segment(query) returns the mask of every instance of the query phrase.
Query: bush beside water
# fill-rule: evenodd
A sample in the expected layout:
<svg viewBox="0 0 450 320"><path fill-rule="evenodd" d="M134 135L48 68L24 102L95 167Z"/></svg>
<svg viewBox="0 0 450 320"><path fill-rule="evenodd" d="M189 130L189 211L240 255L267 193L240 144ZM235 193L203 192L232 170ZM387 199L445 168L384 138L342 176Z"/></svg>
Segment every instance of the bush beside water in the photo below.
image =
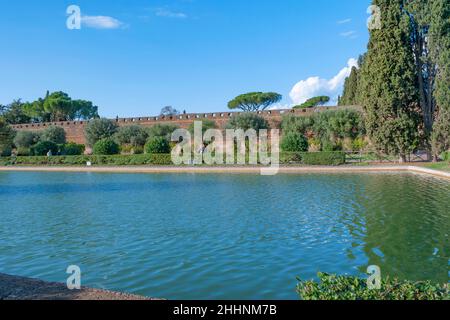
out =
<svg viewBox="0 0 450 320"><path fill-rule="evenodd" d="M81 144L72 143L68 143L62 146L61 147L61 154L64 155L69 156L82 155L85 151L85 146Z"/></svg>
<svg viewBox="0 0 450 320"><path fill-rule="evenodd" d="M170 153L171 149L169 141L164 137L154 137L149 139L149 140L145 146L145 150L147 154L165 154Z"/></svg>
<svg viewBox="0 0 450 320"><path fill-rule="evenodd" d="M55 156L49 157L45 156L23 157L20 156L16 157L6 157L0 159L0 165L6 166L17 165L72 165L85 166L87 162L91 162L94 165L110 165L114 166L131 165L172 165L171 156L170 154L143 154L139 155L134 155L130 156L126 155L94 155L90 156L86 155L74 156Z"/></svg>
<svg viewBox="0 0 450 320"><path fill-rule="evenodd" d="M428 281L424 282L401 281L396 279L383 279L380 290L367 288L367 279L354 277L330 275L323 273L318 273L319 281L303 281L299 279L299 283L297 287L297 291L301 299L306 300L450 300L450 294L448 285L435 285Z"/></svg>
<svg viewBox="0 0 450 320"><path fill-rule="evenodd" d="M92 155L94 156L81 155L51 156L53 157L39 156L28 156L6 157L0 159L0 165L84 165L89 161L94 165L173 165L171 158L171 154L154 154L114 155ZM280 164L287 164L323 165L340 165L345 163L345 153L341 152L321 152L315 153L297 152L285 153L280 153ZM44 148L45 154L48 152L48 148Z"/></svg>
<svg viewBox="0 0 450 320"><path fill-rule="evenodd" d="M120 151L120 147L114 140L110 139L106 138L108 139L102 139L98 141L94 144L93 151L94 155L115 155L119 153Z"/></svg>
<svg viewBox="0 0 450 320"><path fill-rule="evenodd" d="M345 152L284 152L280 154L280 164L293 164L316 165L321 165L336 166L345 164L346 160Z"/></svg>
<svg viewBox="0 0 450 320"><path fill-rule="evenodd" d="M306 165L331 165L335 166L345 164L346 157L344 152L313 152L309 153L302 153L302 163Z"/></svg>
<svg viewBox="0 0 450 320"><path fill-rule="evenodd" d="M59 148L57 144L53 142L49 141L42 141L40 142L39 142L31 148L31 153L36 156L42 156L46 155L50 151L51 151L53 156L58 154Z"/></svg>

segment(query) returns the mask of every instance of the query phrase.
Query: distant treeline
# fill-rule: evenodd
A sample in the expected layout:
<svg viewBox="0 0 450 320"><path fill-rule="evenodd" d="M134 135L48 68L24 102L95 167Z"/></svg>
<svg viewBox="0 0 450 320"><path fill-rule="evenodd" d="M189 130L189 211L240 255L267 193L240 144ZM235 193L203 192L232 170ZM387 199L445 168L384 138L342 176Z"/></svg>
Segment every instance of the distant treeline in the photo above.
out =
<svg viewBox="0 0 450 320"><path fill-rule="evenodd" d="M81 100L73 100L67 93L61 92L57 92L51 93L47 92L45 97L32 102L23 102L19 99L7 105L0 105L0 116L7 124L15 124L34 123L58 121L83 120L98 118L98 107L94 105L91 101Z"/></svg>

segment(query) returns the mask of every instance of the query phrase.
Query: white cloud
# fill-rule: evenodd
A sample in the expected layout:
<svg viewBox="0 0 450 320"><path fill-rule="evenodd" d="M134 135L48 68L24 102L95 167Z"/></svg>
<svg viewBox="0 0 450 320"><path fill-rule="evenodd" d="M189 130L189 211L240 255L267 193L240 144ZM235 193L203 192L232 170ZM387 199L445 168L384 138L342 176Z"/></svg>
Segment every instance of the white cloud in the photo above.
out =
<svg viewBox="0 0 450 320"><path fill-rule="evenodd" d="M357 34L357 32L353 30L349 31L340 33L340 36L348 38L355 38Z"/></svg>
<svg viewBox="0 0 450 320"><path fill-rule="evenodd" d="M324 79L317 76L308 78L300 81L293 87L290 93L290 97L295 105L301 104L313 97L322 95L329 96L331 99L328 105L336 105L338 96L342 93L344 83L346 78L350 75L352 67L357 67L358 65L357 60L353 58L349 59L346 67L339 71L337 75L330 79Z"/></svg>
<svg viewBox="0 0 450 320"><path fill-rule="evenodd" d="M173 11L163 8L158 8L156 11L156 15L160 17L184 19L188 17L187 14L186 14L182 12L177 12Z"/></svg>
<svg viewBox="0 0 450 320"><path fill-rule="evenodd" d="M124 24L120 21L112 17L106 16L82 16L81 19L82 26L90 28L101 29L117 29L124 26Z"/></svg>
<svg viewBox="0 0 450 320"><path fill-rule="evenodd" d="M349 18L350 19L346 19L337 21L337 24L346 24L351 22L353 20Z"/></svg>
<svg viewBox="0 0 450 320"><path fill-rule="evenodd" d="M290 109L295 105L291 104L283 103L278 103L276 104L275 104L269 107L268 110L279 110Z"/></svg>

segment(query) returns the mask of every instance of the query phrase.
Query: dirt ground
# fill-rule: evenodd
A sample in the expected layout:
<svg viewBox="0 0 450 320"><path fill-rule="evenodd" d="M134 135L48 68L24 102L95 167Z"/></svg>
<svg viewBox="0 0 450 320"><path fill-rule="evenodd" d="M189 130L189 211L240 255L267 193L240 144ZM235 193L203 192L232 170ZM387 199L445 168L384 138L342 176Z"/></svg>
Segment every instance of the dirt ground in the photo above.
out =
<svg viewBox="0 0 450 320"><path fill-rule="evenodd" d="M51 283L33 279L0 274L0 300L158 300L150 298L135 295L101 290L86 288L82 287L82 290L69 290L65 284L59 283Z"/></svg>

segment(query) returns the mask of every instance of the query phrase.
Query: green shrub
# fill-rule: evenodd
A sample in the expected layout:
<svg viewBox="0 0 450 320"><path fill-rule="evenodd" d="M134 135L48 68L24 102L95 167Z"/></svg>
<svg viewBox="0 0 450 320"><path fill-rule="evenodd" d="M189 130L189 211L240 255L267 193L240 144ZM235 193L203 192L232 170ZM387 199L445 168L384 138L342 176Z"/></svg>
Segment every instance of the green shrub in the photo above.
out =
<svg viewBox="0 0 450 320"><path fill-rule="evenodd" d="M85 135L87 142L89 146L94 146L99 140L111 138L118 130L118 125L111 120L107 119L100 118L102 119L95 119L90 121L86 126L85 131Z"/></svg>
<svg viewBox="0 0 450 320"><path fill-rule="evenodd" d="M298 152L284 152L280 153L280 163L283 164L298 164L302 162L302 153Z"/></svg>
<svg viewBox="0 0 450 320"><path fill-rule="evenodd" d="M269 123L262 117L254 113L239 113L241 114L236 114L232 116L227 125L227 129L234 129L236 130L241 129L245 131L252 129L258 131L262 129L269 129Z"/></svg>
<svg viewBox="0 0 450 320"><path fill-rule="evenodd" d="M144 148L141 146L137 146L133 148L132 153L136 155L143 154L144 152Z"/></svg>
<svg viewBox="0 0 450 320"><path fill-rule="evenodd" d="M215 121L207 119L200 119L196 121L202 122L202 132L203 136L209 129L216 129L217 127L217 125ZM194 135L195 123L195 122L188 127L188 131L192 134L190 135Z"/></svg>
<svg viewBox="0 0 450 320"><path fill-rule="evenodd" d="M128 145L132 147L140 146L144 146L147 140L148 136L147 132L141 126L135 125L120 127L114 137L117 143L121 145L121 146Z"/></svg>
<svg viewBox="0 0 450 320"><path fill-rule="evenodd" d="M131 166L136 165L172 165L171 154L142 154L140 155L95 155L89 156L85 155L77 156L56 156L52 157L40 156L24 157L20 156L16 157L5 157L0 160L0 165L68 165L75 166L73 165L84 166L88 161L95 165L109 165L114 166L127 165Z"/></svg>
<svg viewBox="0 0 450 320"><path fill-rule="evenodd" d="M131 145L125 144L126 145L121 145L120 148L121 154L126 155L133 154L133 149L135 148Z"/></svg>
<svg viewBox="0 0 450 320"><path fill-rule="evenodd" d="M68 143L64 145L63 145L61 149L61 154L64 155L82 155L85 151L85 146L81 144L72 143Z"/></svg>
<svg viewBox="0 0 450 320"><path fill-rule="evenodd" d="M171 139L172 133L179 128L178 126L171 124L156 124L156 125L146 128L146 132L148 136L149 139L156 137L165 137L169 142Z"/></svg>
<svg viewBox="0 0 450 320"><path fill-rule="evenodd" d="M41 133L41 139L39 140L52 142L56 144L65 144L66 142L66 135L65 130L61 127L53 126L51 126L47 128Z"/></svg>
<svg viewBox="0 0 450 320"><path fill-rule="evenodd" d="M361 112L349 109L343 109L341 110L331 110L318 113L314 113L308 116L297 116L290 114L283 116L282 125L283 131L297 131L309 137L313 136L323 141L325 140L329 140L333 137L341 139L348 138L354 139L365 134L365 126L363 114Z"/></svg>
<svg viewBox="0 0 450 320"><path fill-rule="evenodd" d="M94 155L114 155L119 153L120 152L120 148L119 146L114 140L110 139L103 139L96 142L93 148L93 151Z"/></svg>
<svg viewBox="0 0 450 320"><path fill-rule="evenodd" d="M320 139L316 138L309 138L308 141L308 151L311 152L317 152L321 151L321 143Z"/></svg>
<svg viewBox="0 0 450 320"><path fill-rule="evenodd" d="M287 132L283 137L281 143L281 149L286 152L304 152L308 151L308 141L306 137L300 133L296 132Z"/></svg>
<svg viewBox="0 0 450 320"><path fill-rule="evenodd" d="M12 146L10 145L0 145L0 156L3 157L7 157L11 156L12 152Z"/></svg>
<svg viewBox="0 0 450 320"><path fill-rule="evenodd" d="M297 287L297 291L301 299L306 300L446 300L450 299L448 285L434 285L430 282L419 282L403 281L386 279L382 280L381 290L371 289L367 288L367 280L354 277L338 276L319 273L318 275L320 282L310 281L303 281L299 279L299 283Z"/></svg>
<svg viewBox="0 0 450 320"><path fill-rule="evenodd" d="M1 117L0 120L0 156L10 156L11 154L13 141L16 133Z"/></svg>
<svg viewBox="0 0 450 320"><path fill-rule="evenodd" d="M363 137L357 137L352 143L352 147L353 151L360 151L364 150L367 146L367 143Z"/></svg>
<svg viewBox="0 0 450 320"><path fill-rule="evenodd" d="M444 152L441 156L442 160L445 161L450 162L450 151L446 151L448 152Z"/></svg>
<svg viewBox="0 0 450 320"><path fill-rule="evenodd" d="M333 140L325 138L321 140L321 150L324 152L343 151L343 146L341 141L337 140Z"/></svg>
<svg viewBox="0 0 450 320"><path fill-rule="evenodd" d="M333 165L333 166L345 164L346 158L344 152L312 152L308 153L302 153L302 163L306 165Z"/></svg>
<svg viewBox="0 0 450 320"><path fill-rule="evenodd" d="M18 147L16 151L16 155L19 156L31 156L32 154L31 148L22 147Z"/></svg>
<svg viewBox="0 0 450 320"><path fill-rule="evenodd" d="M40 136L37 132L25 131L18 131L14 139L14 145L18 148L29 148L39 142L40 138Z"/></svg>
<svg viewBox="0 0 450 320"><path fill-rule="evenodd" d="M145 152L148 154L165 154L170 153L171 150L169 141L164 137L154 137L149 139L149 140L145 146Z"/></svg>
<svg viewBox="0 0 450 320"><path fill-rule="evenodd" d="M39 142L31 148L32 152L31 153L36 156L42 156L47 155L48 152L51 151L52 155L57 155L59 149L57 144L53 142L49 141L43 141Z"/></svg>
<svg viewBox="0 0 450 320"><path fill-rule="evenodd" d="M317 165L331 165L333 166L345 164L346 157L344 152L280 152L280 164L292 164Z"/></svg>

